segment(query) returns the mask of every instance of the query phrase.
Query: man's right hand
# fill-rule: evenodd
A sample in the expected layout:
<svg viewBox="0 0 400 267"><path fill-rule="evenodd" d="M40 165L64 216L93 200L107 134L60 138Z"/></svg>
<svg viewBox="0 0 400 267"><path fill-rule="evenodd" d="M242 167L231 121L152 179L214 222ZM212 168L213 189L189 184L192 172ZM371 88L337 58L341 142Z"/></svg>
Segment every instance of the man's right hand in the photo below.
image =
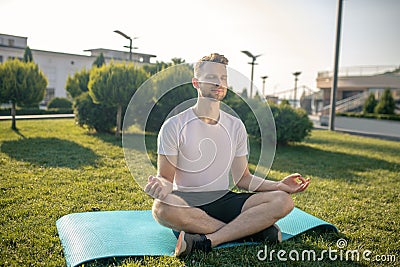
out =
<svg viewBox="0 0 400 267"><path fill-rule="evenodd" d="M172 185L169 181L162 177L149 176L148 181L144 189L145 192L154 198L161 200L165 199L167 195L171 193L172 191Z"/></svg>

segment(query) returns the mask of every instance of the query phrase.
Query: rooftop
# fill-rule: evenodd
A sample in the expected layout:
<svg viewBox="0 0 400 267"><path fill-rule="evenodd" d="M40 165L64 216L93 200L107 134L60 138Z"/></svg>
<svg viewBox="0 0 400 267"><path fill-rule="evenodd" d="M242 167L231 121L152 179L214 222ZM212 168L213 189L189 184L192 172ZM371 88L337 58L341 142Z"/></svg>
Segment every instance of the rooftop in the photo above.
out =
<svg viewBox="0 0 400 267"><path fill-rule="evenodd" d="M387 66L380 65L376 65L374 66L362 66L348 67L340 68L338 74L338 76L342 77L367 76L371 76L385 74L395 74L399 75L400 73L400 65L385 65ZM322 72L318 72L318 78L324 78L333 77L333 71L320 71Z"/></svg>

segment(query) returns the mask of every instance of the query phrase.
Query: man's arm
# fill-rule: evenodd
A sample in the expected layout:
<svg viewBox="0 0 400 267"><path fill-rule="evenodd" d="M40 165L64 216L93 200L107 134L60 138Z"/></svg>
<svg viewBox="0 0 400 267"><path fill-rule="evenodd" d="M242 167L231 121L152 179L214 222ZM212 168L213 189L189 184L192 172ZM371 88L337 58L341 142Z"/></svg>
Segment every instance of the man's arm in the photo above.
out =
<svg viewBox="0 0 400 267"><path fill-rule="evenodd" d="M172 184L173 182L176 170L177 156L168 156L159 154L157 161L158 168L157 177L151 176L148 178L148 182L144 189L146 193L153 197L161 200L165 198L168 194L172 192L173 186Z"/></svg>
<svg viewBox="0 0 400 267"><path fill-rule="evenodd" d="M177 158L177 156L165 155L158 154L157 163L158 168L157 172L157 176L165 178L168 182L173 183L174 178L176 170Z"/></svg>
<svg viewBox="0 0 400 267"><path fill-rule="evenodd" d="M254 192L271 191L279 190L278 187L278 182L266 180L260 177L251 174L248 168L248 162L246 156L239 157L235 157L232 164L231 170L233 179L235 183L239 188Z"/></svg>
<svg viewBox="0 0 400 267"><path fill-rule="evenodd" d="M232 164L231 170L233 179L235 183L239 188L254 192L274 191L279 190L284 191L288 193L295 193L304 191L308 186L310 182L310 179L304 179L299 173L292 174L286 177L282 180L278 182L267 180L257 176L251 174L248 168L248 164L246 156L240 157L235 157Z"/></svg>

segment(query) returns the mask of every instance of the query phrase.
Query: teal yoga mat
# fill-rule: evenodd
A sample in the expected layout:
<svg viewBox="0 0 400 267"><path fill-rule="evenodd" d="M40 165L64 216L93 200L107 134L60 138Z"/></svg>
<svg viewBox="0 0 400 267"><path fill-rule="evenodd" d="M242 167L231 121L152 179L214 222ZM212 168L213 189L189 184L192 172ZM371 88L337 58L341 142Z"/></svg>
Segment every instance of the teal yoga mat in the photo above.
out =
<svg viewBox="0 0 400 267"><path fill-rule="evenodd" d="M172 257L177 239L171 230L158 224L153 218L150 210L114 211L93 212L75 213L63 216L56 223L59 236L62 245L67 266L75 266L85 262L97 259L112 257L139 256L150 255L155 256L168 255ZM322 227L337 231L335 226L327 222L305 212L296 207L291 213L277 222L282 232L283 241L311 229L318 227ZM225 244L220 247L229 247L233 246L244 245L244 243L238 243L234 242Z"/></svg>

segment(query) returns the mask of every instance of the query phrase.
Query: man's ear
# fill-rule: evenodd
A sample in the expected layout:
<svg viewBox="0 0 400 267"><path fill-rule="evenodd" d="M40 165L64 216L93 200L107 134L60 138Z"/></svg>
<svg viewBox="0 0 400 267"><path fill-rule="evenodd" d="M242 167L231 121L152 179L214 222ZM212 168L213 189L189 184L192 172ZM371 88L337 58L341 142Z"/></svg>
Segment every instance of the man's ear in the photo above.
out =
<svg viewBox="0 0 400 267"><path fill-rule="evenodd" d="M192 84L194 88L199 89L199 83L198 79L193 77L192 80Z"/></svg>

